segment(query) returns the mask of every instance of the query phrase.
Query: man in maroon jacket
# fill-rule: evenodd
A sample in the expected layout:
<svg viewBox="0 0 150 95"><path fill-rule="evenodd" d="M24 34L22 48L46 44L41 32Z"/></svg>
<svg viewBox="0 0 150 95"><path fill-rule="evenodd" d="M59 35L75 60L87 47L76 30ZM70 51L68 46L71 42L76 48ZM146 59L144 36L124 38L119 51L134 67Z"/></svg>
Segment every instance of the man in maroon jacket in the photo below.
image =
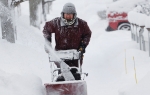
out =
<svg viewBox="0 0 150 95"><path fill-rule="evenodd" d="M46 22L45 26L44 27L43 33L45 38L50 42L51 42L51 34L54 33L55 33L55 41L56 43L55 50L64 50L75 49L81 51L83 53L85 53L85 49L89 43L91 36L91 31L88 26L87 24L88 23L83 20L77 17L76 9L75 8L74 4L70 3L66 3L63 8L62 12L61 13L61 17L58 17L50 21ZM74 66L78 67L78 60L72 60L68 61L66 61L64 62L70 66ZM82 60L84 59L81 59L81 66L82 64ZM60 67L57 65L56 63L57 67Z"/></svg>

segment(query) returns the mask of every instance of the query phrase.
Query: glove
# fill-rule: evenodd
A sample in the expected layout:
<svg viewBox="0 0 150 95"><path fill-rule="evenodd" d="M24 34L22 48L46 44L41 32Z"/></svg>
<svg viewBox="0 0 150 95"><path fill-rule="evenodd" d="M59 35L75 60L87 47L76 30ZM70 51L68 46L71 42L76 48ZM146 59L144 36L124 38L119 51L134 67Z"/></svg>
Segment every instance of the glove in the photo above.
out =
<svg viewBox="0 0 150 95"><path fill-rule="evenodd" d="M79 45L79 47L78 51L81 51L81 53L85 53L85 50L86 46L83 42L82 40L80 47Z"/></svg>
<svg viewBox="0 0 150 95"><path fill-rule="evenodd" d="M82 51L80 52L85 53L85 47L84 46L80 46L78 50L78 51Z"/></svg>

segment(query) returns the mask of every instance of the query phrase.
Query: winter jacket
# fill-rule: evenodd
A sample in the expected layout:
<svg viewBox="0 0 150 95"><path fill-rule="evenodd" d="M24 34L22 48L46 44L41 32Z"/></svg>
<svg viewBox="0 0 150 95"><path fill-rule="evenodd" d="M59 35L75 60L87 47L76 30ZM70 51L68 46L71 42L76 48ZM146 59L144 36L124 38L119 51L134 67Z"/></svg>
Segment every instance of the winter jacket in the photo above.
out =
<svg viewBox="0 0 150 95"><path fill-rule="evenodd" d="M80 47L81 43L82 40L84 42L82 43L86 46L88 45L91 37L91 31L88 26L87 24L88 23L83 20L79 18L77 18L75 23L73 25L69 26L65 25L61 19L61 17L58 17L54 19L48 22L47 21L44 27L43 33L45 38L47 38L50 42L51 40L51 34L54 33L55 33L55 40L56 44L55 49L58 50L76 49L78 49Z"/></svg>

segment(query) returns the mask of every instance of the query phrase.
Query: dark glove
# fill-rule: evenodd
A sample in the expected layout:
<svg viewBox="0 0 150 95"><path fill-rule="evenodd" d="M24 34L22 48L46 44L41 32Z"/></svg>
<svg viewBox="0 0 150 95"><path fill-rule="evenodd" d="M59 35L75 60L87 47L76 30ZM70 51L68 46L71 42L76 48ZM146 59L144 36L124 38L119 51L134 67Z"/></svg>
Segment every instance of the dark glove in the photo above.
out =
<svg viewBox="0 0 150 95"><path fill-rule="evenodd" d="M85 53L85 51L86 45L82 42L84 41L82 41L79 47L78 51L81 51L81 53Z"/></svg>
<svg viewBox="0 0 150 95"><path fill-rule="evenodd" d="M84 46L80 46L78 50L79 51L81 51L81 53L85 53L85 47Z"/></svg>

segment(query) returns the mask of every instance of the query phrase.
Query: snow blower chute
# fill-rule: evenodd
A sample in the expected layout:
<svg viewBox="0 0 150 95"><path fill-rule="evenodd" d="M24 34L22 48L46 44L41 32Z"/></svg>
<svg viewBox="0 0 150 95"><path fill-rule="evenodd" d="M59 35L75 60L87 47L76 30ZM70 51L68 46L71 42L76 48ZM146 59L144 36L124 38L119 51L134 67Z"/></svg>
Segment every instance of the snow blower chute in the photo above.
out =
<svg viewBox="0 0 150 95"><path fill-rule="evenodd" d="M51 71L51 83L48 83L44 84L46 89L47 95L87 95L87 88L86 81L84 81L84 79L88 74L86 73L82 73L82 71L80 65L80 57L81 53L76 50L72 49L74 50L66 50L56 51L56 54L50 53L52 54L49 54L50 67ZM80 67L70 67L63 61L65 60L78 60L78 66ZM60 64L60 68L57 68L54 62L56 62ZM61 60L58 61L56 57L59 57ZM59 73L60 72L62 73Z"/></svg>

